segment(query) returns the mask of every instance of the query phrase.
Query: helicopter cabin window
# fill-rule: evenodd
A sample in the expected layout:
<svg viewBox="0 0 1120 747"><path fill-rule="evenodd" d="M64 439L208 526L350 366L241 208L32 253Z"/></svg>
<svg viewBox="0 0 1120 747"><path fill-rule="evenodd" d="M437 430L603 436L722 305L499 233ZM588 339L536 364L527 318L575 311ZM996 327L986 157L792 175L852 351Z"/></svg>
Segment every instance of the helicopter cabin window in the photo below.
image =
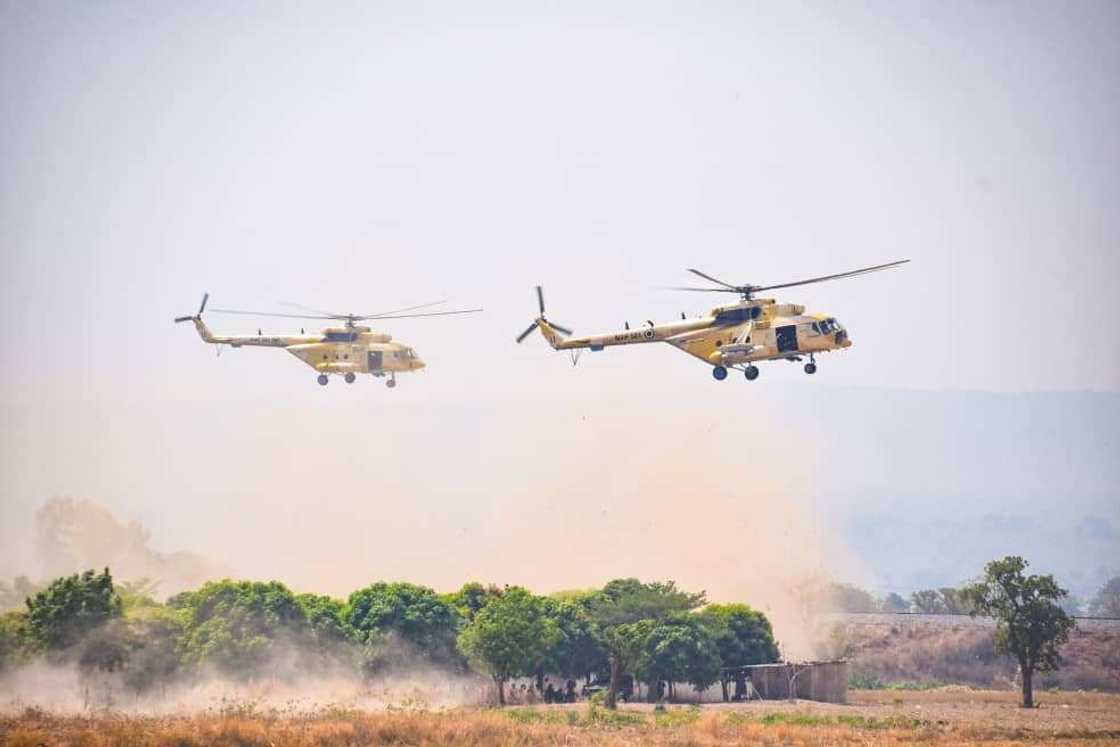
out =
<svg viewBox="0 0 1120 747"><path fill-rule="evenodd" d="M326 333L324 342L352 342L356 341L358 336L356 332L342 331L332 331Z"/></svg>

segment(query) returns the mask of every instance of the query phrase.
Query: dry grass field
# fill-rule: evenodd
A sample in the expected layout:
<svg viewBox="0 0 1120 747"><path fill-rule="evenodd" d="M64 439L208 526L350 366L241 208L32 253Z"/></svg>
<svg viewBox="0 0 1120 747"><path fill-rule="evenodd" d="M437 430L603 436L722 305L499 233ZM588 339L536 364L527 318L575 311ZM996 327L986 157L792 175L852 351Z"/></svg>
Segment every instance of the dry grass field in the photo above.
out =
<svg viewBox="0 0 1120 747"><path fill-rule="evenodd" d="M983 744L988 745L1036 744L1093 745L1120 743L1120 695L1075 693L1041 693L1041 707L1028 711L1016 707L1014 693L946 688L920 692L852 691L852 705L842 706L805 702L774 702L694 707L675 706L659 713L649 706L633 705L614 713L582 705L533 708L363 711L326 708L309 713L232 707L194 715L151 717L131 715L60 716L34 710L0 718L0 738L11 747L132 745L188 747L207 745L246 747L339 747L351 745L720 745L732 744L807 745Z"/></svg>

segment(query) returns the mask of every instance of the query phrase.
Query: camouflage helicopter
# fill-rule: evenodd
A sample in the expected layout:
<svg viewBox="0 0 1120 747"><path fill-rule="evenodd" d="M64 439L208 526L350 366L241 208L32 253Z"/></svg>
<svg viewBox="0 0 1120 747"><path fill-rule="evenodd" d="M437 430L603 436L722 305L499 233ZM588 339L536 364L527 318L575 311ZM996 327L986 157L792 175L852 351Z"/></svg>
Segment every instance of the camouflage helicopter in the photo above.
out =
<svg viewBox="0 0 1120 747"><path fill-rule="evenodd" d="M477 313L483 309L472 309L415 313L406 313L447 303L441 301L367 315L339 314L306 309L314 314L292 314L223 309L212 309L211 313L338 321L344 326L327 327L317 334L306 334L302 328L299 335L277 336L263 335L259 328L256 335L214 335L201 318L210 294L205 293L196 315L176 317L175 323L191 321L204 342L220 345L282 348L317 371L319 385L328 385L330 375L342 375L346 383L353 383L358 373L368 373L375 377L387 377L386 384L390 389L396 386L396 373L422 370L426 364L409 345L393 341L390 334L372 331L370 327L356 324L361 321L443 316Z"/></svg>
<svg viewBox="0 0 1120 747"><path fill-rule="evenodd" d="M755 298L759 292L856 276L900 266L908 259L831 275L766 286L730 284L691 267L687 270L715 287L675 287L669 289L696 292L737 294L738 302L713 308L705 315L658 324L648 320L643 327L632 329L627 321L623 330L573 338L572 331L546 318L542 287L536 287L540 316L515 339L519 344L537 328L554 350L573 350L573 365L582 350L600 351L609 346L659 342L666 342L712 366L712 376L719 381L726 379L729 369L741 369L748 381L757 379L760 372L755 362L775 360L801 361L806 358L804 373L813 374L817 372L816 354L850 347L852 342L846 329L833 317L826 314L807 314L801 304L777 303L773 298Z"/></svg>

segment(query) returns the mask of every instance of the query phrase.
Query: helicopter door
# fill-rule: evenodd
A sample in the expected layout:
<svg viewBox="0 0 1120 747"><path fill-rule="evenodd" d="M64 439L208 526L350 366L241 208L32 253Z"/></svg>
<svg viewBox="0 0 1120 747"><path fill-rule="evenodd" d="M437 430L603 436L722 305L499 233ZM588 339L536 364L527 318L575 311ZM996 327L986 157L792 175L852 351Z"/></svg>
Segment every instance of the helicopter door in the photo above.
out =
<svg viewBox="0 0 1120 747"><path fill-rule="evenodd" d="M792 352L798 349L795 325L789 325L776 328L776 338L778 350L781 353Z"/></svg>
<svg viewBox="0 0 1120 747"><path fill-rule="evenodd" d="M380 371L383 367L383 355L382 351L368 351L367 360L369 372L374 373L372 372Z"/></svg>

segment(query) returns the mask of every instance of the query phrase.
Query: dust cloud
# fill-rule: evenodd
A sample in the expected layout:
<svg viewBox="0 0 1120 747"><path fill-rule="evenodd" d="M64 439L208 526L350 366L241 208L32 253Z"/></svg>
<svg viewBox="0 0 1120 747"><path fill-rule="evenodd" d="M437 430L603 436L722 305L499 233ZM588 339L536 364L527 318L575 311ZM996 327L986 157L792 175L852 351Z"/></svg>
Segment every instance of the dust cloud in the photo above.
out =
<svg viewBox="0 0 1120 747"><path fill-rule="evenodd" d="M189 677L180 677L141 693L127 687L120 673L84 671L75 665L52 664L39 660L0 675L0 713L18 713L29 707L62 713L114 712L154 715L208 712L245 715L256 712L278 712L288 716L334 709L436 709L489 703L492 689L489 682L481 678L435 668L417 667L388 671L372 679L341 671L302 672L299 677L274 676L239 681L205 669ZM284 669L287 662L277 661L277 669Z"/></svg>
<svg viewBox="0 0 1120 747"><path fill-rule="evenodd" d="M719 396L689 403L601 397L448 404L408 402L384 417L360 418L349 405L326 405L307 417L264 403L247 402L238 412L217 411L203 438L189 428L171 431L140 409L120 413L129 420L128 445L109 443L94 483L102 486L107 468L126 474L142 496L117 502L156 520L151 540L140 526L108 521L92 503L71 502L63 526L80 514L105 531L77 544L83 551L51 572L109 565L122 581L137 575L158 579L160 596L214 577L282 580L296 590L343 596L376 580L408 580L448 592L468 581L523 585L539 593L599 585L617 576L676 580L684 589L705 590L712 601L748 603L770 615L784 655L797 659L815 656L815 611L802 593L804 579L819 576L860 582L866 575L818 507L807 498L822 441L809 424L783 428L783 415L768 397L734 410ZM169 558L149 548L172 545L190 550L192 578L169 575ZM53 452L67 475L70 494L83 495L81 460L70 461L65 440ZM161 416L185 422L191 419L171 402ZM71 419L75 443L82 442L83 422Z"/></svg>

